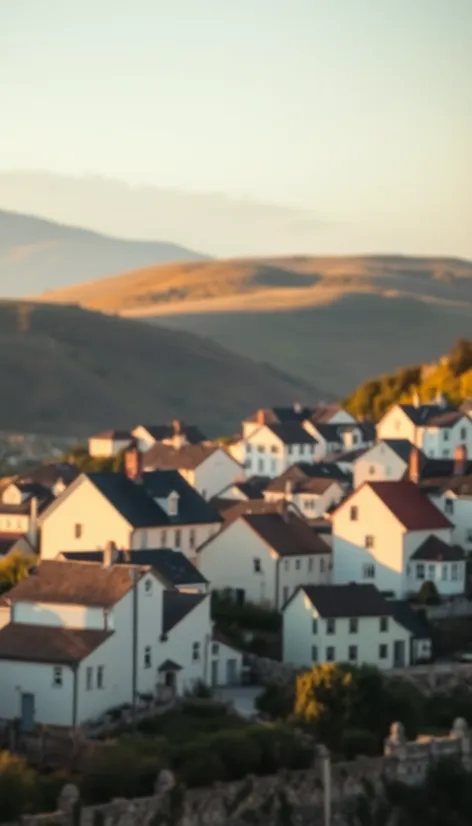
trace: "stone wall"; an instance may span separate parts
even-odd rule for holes
[[[345,826],[345,812],[356,796],[363,792],[366,783],[380,792],[386,780],[397,780],[413,784],[422,782],[430,764],[444,757],[456,757],[472,772],[472,736],[464,720],[456,720],[449,736],[442,738],[423,737],[411,742],[406,741],[402,724],[393,724],[390,736],[386,740],[384,757],[360,758],[351,762],[328,764],[319,752],[312,769],[296,772],[281,772],[275,776],[249,777],[235,783],[215,784],[211,788],[186,790],[177,784],[172,773],[163,770],[157,778],[155,796],[133,800],[116,800],[104,805],[81,808],[76,787],[69,785],[64,788],[58,802],[58,811],[47,815],[23,817],[22,826],[234,826],[251,823],[255,826],[271,826],[275,824],[305,826],[321,826],[325,794],[332,803],[332,826]]]

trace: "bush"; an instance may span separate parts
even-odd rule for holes
[[[229,781],[240,779],[246,775],[260,772],[262,750],[257,740],[248,736],[246,731],[235,731],[231,732],[222,732],[208,739],[208,746],[210,750],[218,755],[224,767],[225,779]]]
[[[424,605],[436,605],[440,604],[440,599],[435,583],[428,580],[423,582],[418,594],[418,598],[420,602]]]
[[[156,776],[159,770],[166,767],[162,755],[148,756],[139,756],[136,751],[121,745],[102,745],[88,761],[81,781],[81,791],[84,802],[88,804],[103,803],[117,797],[123,797],[130,798],[151,795],[154,790]]]
[[[195,698],[208,699],[212,697],[212,691],[211,687],[206,684],[203,680],[197,680],[193,685],[191,689],[186,690],[185,695],[187,697]]]
[[[227,592],[212,592],[212,619],[226,628],[234,624],[243,630],[280,633],[282,625],[282,615],[277,611],[264,608],[259,605],[248,602],[241,605],[235,602]]]
[[[34,797],[36,777],[33,771],[29,769],[25,761],[7,752],[0,752],[0,822],[7,822],[19,819],[23,812],[27,809]]]
[[[274,720],[287,718],[293,712],[294,704],[294,691],[287,687],[275,685],[268,685],[265,689],[256,699],[255,704],[256,708],[260,713],[268,716]]]
[[[254,726],[247,730],[247,736],[257,741],[261,751],[261,761],[258,774],[273,774],[282,769],[300,770],[308,768],[312,765],[314,748],[312,740],[301,734],[296,729],[282,726],[269,726]]]
[[[353,760],[357,755],[375,756],[381,753],[380,742],[380,738],[370,731],[361,729],[348,729],[343,732],[341,739],[340,748],[342,754],[346,760]]]
[[[174,752],[173,767],[179,775],[184,784],[189,787],[198,787],[211,785],[216,782],[222,782],[225,778],[225,767],[219,754],[210,748],[206,737],[195,742],[186,744]]]

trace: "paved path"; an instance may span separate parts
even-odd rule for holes
[[[254,715],[257,711],[254,704],[257,697],[264,689],[260,686],[234,686],[216,689],[215,693],[215,697],[224,701],[228,701],[232,702],[237,713],[248,718]]]

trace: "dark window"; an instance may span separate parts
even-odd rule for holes
[[[308,571],[310,572],[314,571],[313,570],[314,561],[313,558],[309,558],[308,561]]]
[[[146,669],[151,668],[152,663],[151,662],[151,647],[147,645],[144,649],[144,668]]]
[[[312,632],[313,634],[317,634],[317,619],[315,618],[313,618],[312,623]]]
[[[320,573],[324,573],[325,571],[325,561],[323,557],[321,557],[320,560]]]
[[[292,445],[288,445],[287,451],[288,449],[288,454],[291,455],[293,451],[293,447]]]
[[[382,659],[387,659],[388,655],[388,648],[387,644],[380,644],[379,647],[379,658]]]
[[[62,687],[63,683],[63,671],[61,666],[56,666],[53,670],[53,686],[56,687]]]
[[[144,588],[146,593],[149,594],[153,593],[152,592],[152,580],[150,579],[146,579]]]
[[[382,633],[384,633],[388,631],[388,617],[384,616],[385,617],[380,617],[380,621],[379,625],[381,634]]]
[[[357,652],[358,650],[356,645],[350,645],[348,651],[348,657],[349,661],[357,661]]]
[[[313,662],[317,662],[318,658],[318,650],[316,645],[313,645],[312,648],[312,660]]]
[[[77,539],[82,537],[83,526],[79,523],[76,523],[74,527],[74,534]]]
[[[418,563],[416,566],[416,578],[422,580],[426,579],[425,578],[425,565],[422,563]]]
[[[329,634],[334,634],[335,632],[335,619],[333,618],[328,618],[326,624],[326,633]]]
[[[467,431],[465,427],[464,427],[460,429],[460,438],[461,440],[465,440],[467,437]]]
[[[349,633],[357,633],[358,631],[358,619],[356,618],[350,618],[349,621]]]
[[[165,547],[167,542],[167,534],[166,530],[162,530],[161,533],[161,547]]]
[[[445,441],[449,441],[449,436],[450,436],[449,432],[450,431],[445,429],[443,432],[443,440]]]
[[[189,545],[190,549],[194,549],[195,547],[196,542],[195,537],[195,530],[191,528],[189,535]]]
[[[350,520],[353,521],[357,521],[358,517],[358,507],[356,506],[351,506],[350,511]]]
[[[198,642],[194,642],[192,648],[192,660],[197,662],[200,658],[200,643]]]
[[[374,548],[375,544],[375,539],[373,535],[366,535],[365,540],[365,549]]]
[[[285,560],[284,566],[286,571],[290,570],[289,569],[289,560]]]
[[[454,513],[454,504],[453,500],[449,498],[445,500],[445,513],[451,515]]]
[[[299,570],[301,566],[301,561],[298,559],[296,559],[295,566],[297,570]]]
[[[181,532],[180,530],[176,530],[175,533],[174,543],[176,548],[180,548],[181,546]]]
[[[335,658],[335,647],[331,646],[328,646],[326,650],[326,660],[329,662],[334,662]]]
[[[97,667],[97,688],[99,689],[103,689],[104,687],[104,667],[105,666],[101,665]]]
[[[256,557],[253,561],[254,565],[254,572],[259,573],[261,573],[261,560],[257,558]]]

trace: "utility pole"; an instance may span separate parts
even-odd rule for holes
[[[332,818],[332,784],[331,761],[330,752],[323,744],[317,747],[317,755],[321,761],[323,784],[323,792],[324,826],[331,826]]]

